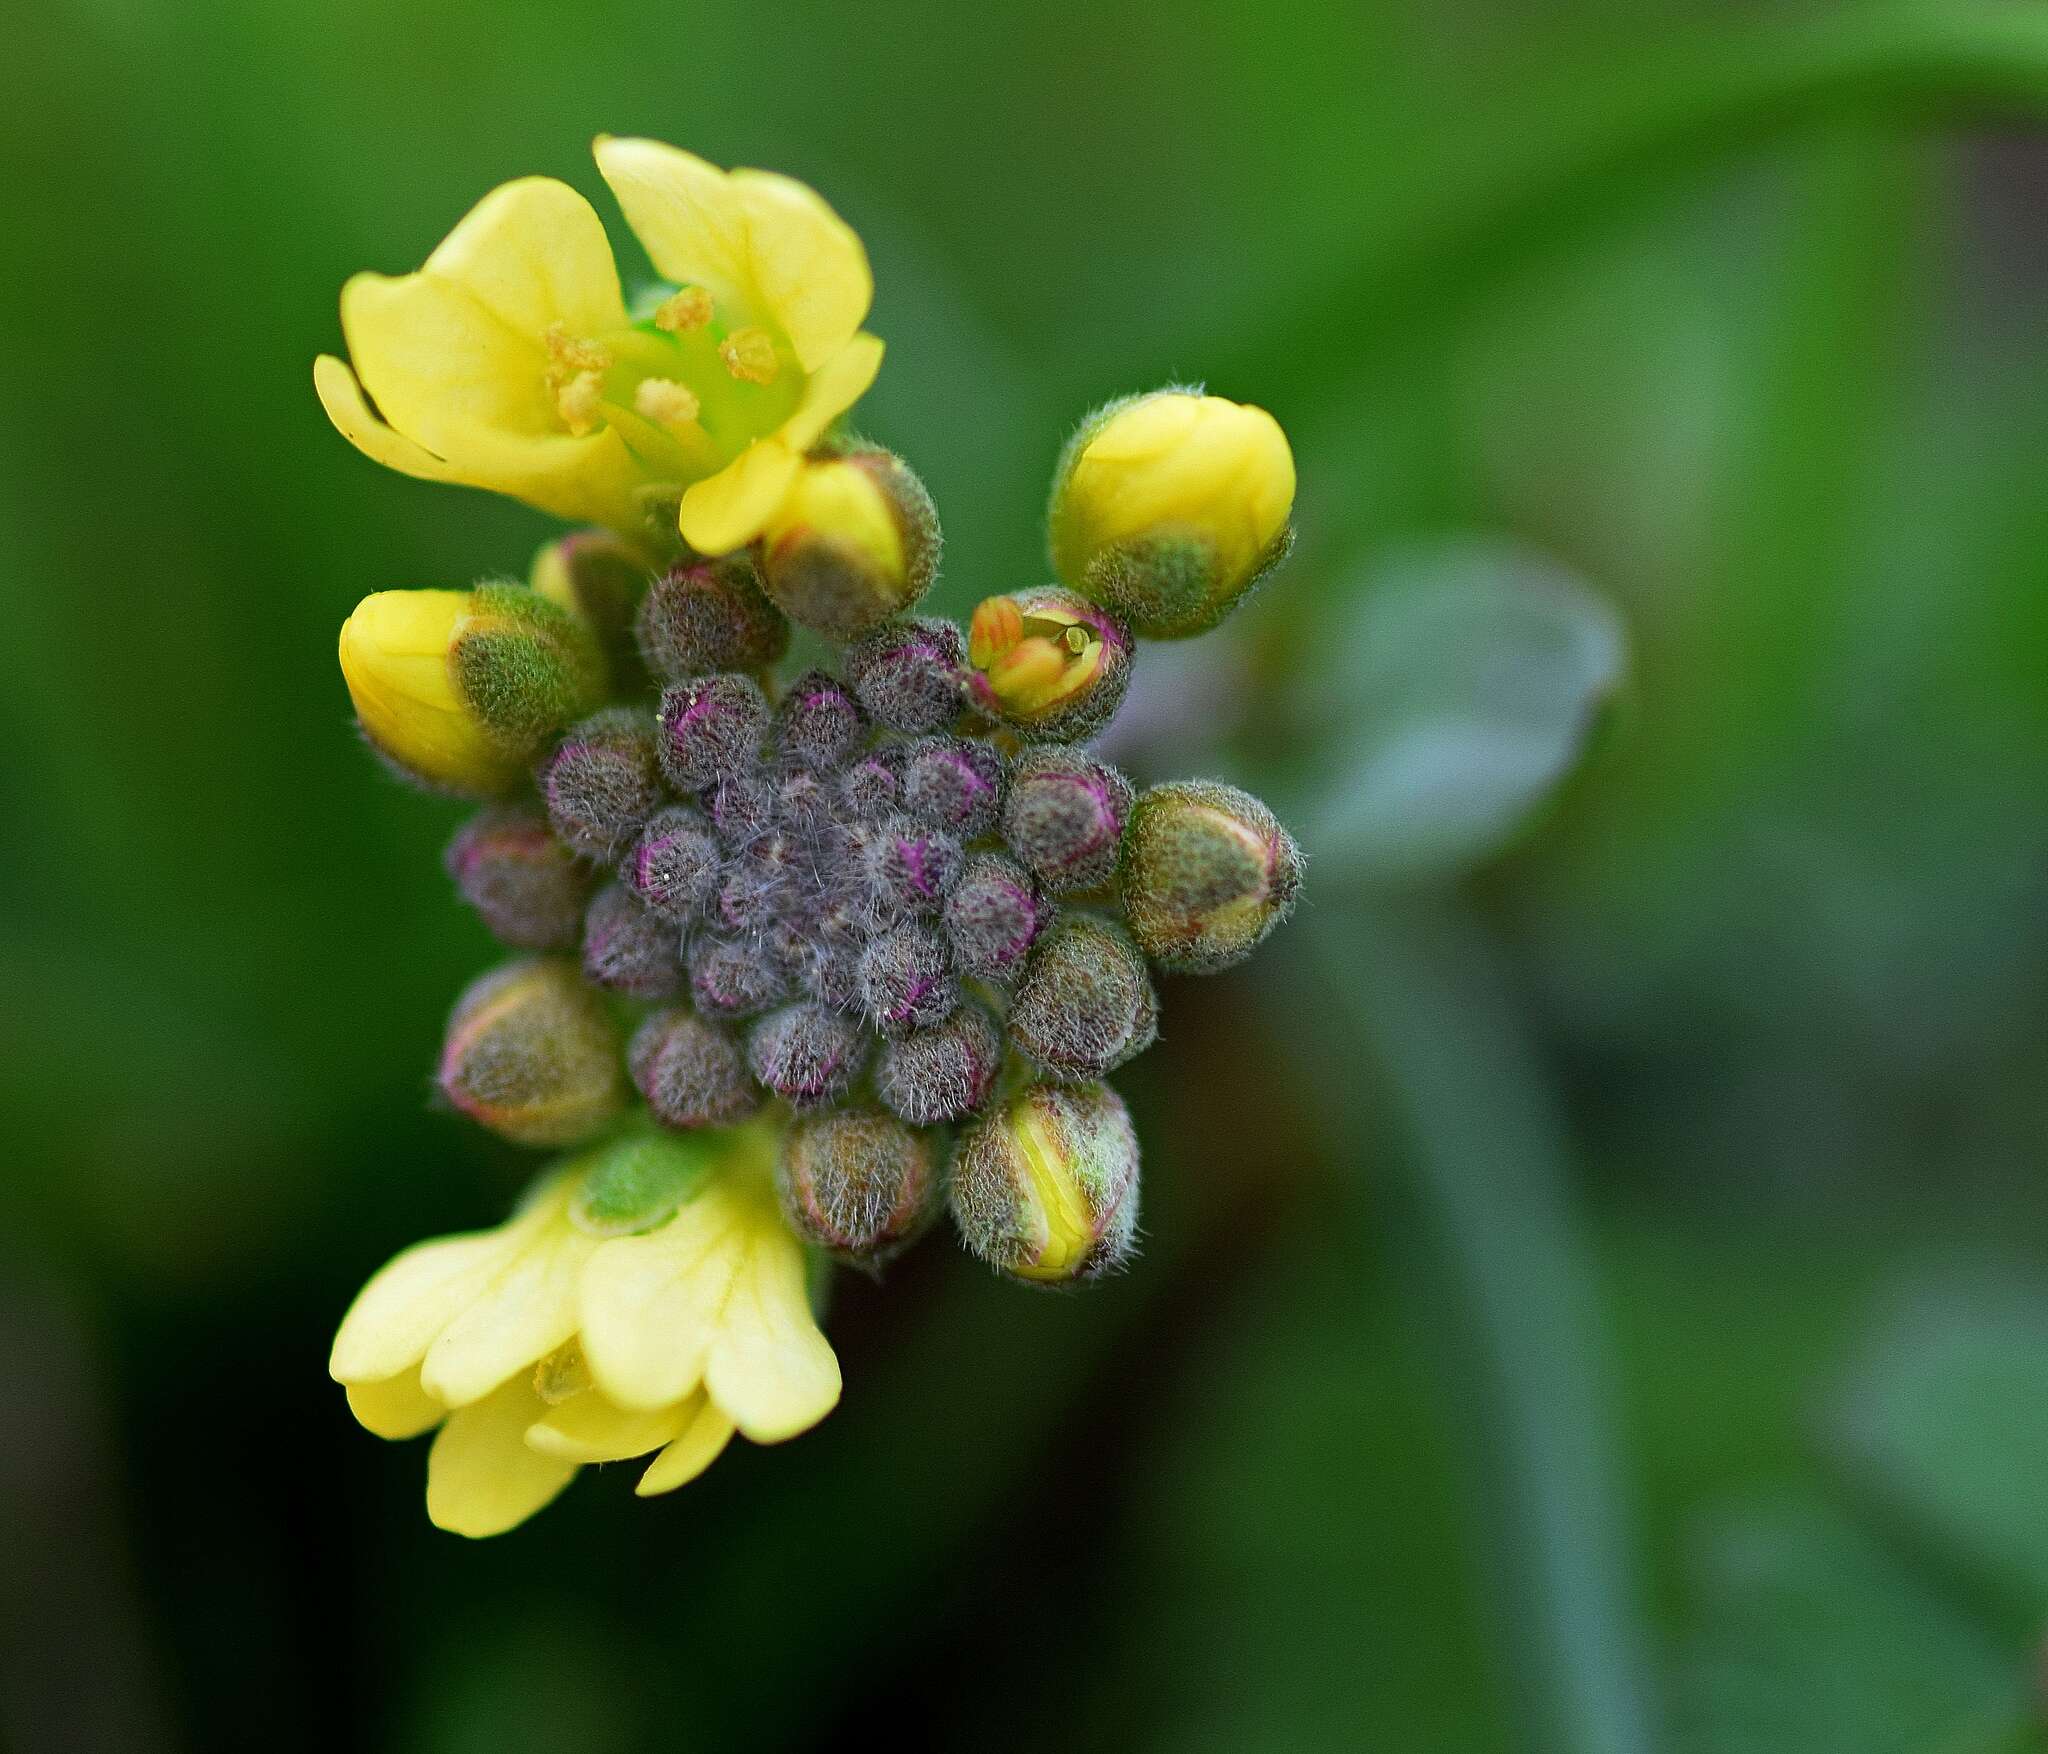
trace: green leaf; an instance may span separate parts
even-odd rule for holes
[[[714,1150],[700,1139],[650,1132],[633,1135],[601,1150],[594,1157],[569,1205],[573,1222],[588,1234],[607,1237],[644,1233],[666,1223],[681,1205],[696,1194],[715,1162]]]
[[[1322,812],[1307,841],[1324,863],[1379,882],[1442,882],[1496,853],[1520,830],[1573,768],[1624,678],[1627,641],[1614,610],[1563,567],[1509,543],[1468,538],[1398,555],[1367,582],[1353,621],[1332,642],[1334,668],[1320,689],[1322,721],[1349,727],[1334,739],[1341,763],[1329,778]]]

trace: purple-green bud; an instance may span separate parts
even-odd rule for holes
[[[638,709],[619,707],[600,712],[574,726],[540,765],[537,779],[554,831],[574,849],[593,859],[609,863],[630,845],[663,797],[653,722]]]
[[[941,536],[936,510],[923,484],[900,458],[876,447],[860,446],[808,459],[760,537],[762,579],[768,595],[793,621],[837,641],[850,640],[917,603],[937,575]]]
[[[930,737],[910,745],[902,782],[905,807],[914,815],[966,842],[992,834],[999,820],[1005,776],[1002,754],[987,742],[972,738]]]
[[[1014,980],[1053,909],[1040,897],[1030,873],[1014,859],[996,852],[970,856],[958,881],[945,903],[942,920],[954,963],[965,974],[1004,983]]]
[[[729,672],[688,679],[671,685],[661,696],[659,750],[661,769],[678,791],[700,790],[742,772],[756,757],[770,720],[769,708],[759,685],[747,676]]]
[[[482,1125],[520,1144],[564,1147],[581,1141],[604,1127],[625,1105],[617,1032],[603,1003],[579,981],[573,962],[551,957],[518,961],[482,976],[460,996],[450,1017],[437,1075],[438,1086],[449,1102]]]
[[[503,805],[484,810],[463,826],[448,845],[444,863],[461,896],[476,911],[492,934],[507,945],[536,950],[569,948],[576,942],[594,873],[550,833],[547,822],[530,809]]]
[[[652,582],[640,607],[636,625],[639,648],[649,669],[664,683],[720,671],[760,671],[775,663],[788,647],[789,623],[763,595],[754,565],[745,555],[737,555],[675,567]]]
[[[878,825],[879,832],[867,842],[864,851],[868,881],[878,901],[892,912],[935,914],[961,874],[963,858],[958,840],[905,814],[898,814]]]
[[[1106,1084],[1033,1084],[980,1120],[961,1137],[951,1165],[951,1207],[965,1246],[995,1269],[1028,1284],[1053,1288],[1097,1277],[1124,1264],[1133,1250],[1138,1211],[1139,1151],[1128,1113],[1120,1098]]]
[[[873,939],[861,953],[857,975],[860,1002],[872,1023],[885,1034],[901,1035],[939,1023],[949,1016],[959,1001],[959,987],[950,973],[945,945],[937,934],[923,925],[905,923]]]
[[[958,718],[966,703],[967,677],[965,643],[957,625],[936,618],[908,618],[878,627],[846,651],[844,671],[860,703],[872,719],[890,729],[915,735],[943,730]]]
[[[616,881],[597,891],[585,915],[582,958],[585,977],[600,987],[642,1000],[662,998],[676,991],[681,982],[680,935],[675,925],[647,908],[632,892]]]
[[[714,1018],[737,1018],[755,1015],[777,1004],[787,993],[786,975],[770,945],[719,933],[700,932],[691,938],[686,959],[690,989],[700,1012]]]
[[[643,548],[606,529],[578,530],[544,546],[536,556],[529,578],[532,590],[582,619],[602,648],[614,695],[639,695],[646,690],[650,681],[635,642],[635,620],[651,580],[652,563]]]
[[[772,741],[778,757],[792,765],[822,772],[838,769],[859,750],[868,732],[864,714],[847,687],[821,670],[812,669],[792,684],[776,710]]]
[[[1050,745],[1029,747],[1014,760],[1002,816],[1002,834],[1013,852],[1029,867],[1047,894],[1072,894],[1102,887],[1115,873],[1120,836],[1134,795],[1130,783],[1118,770],[1071,747]]]
[[[620,879],[652,913],[676,926],[684,925],[701,915],[716,893],[723,854],[719,838],[702,812],[688,805],[670,805],[654,813],[618,866]]]
[[[749,1076],[738,1043],[726,1031],[683,1008],[663,1010],[648,1017],[635,1034],[626,1054],[632,1081],[661,1125],[680,1130],[731,1125],[747,1118],[760,1106],[760,1093]]]
[[[885,1106],[911,1125],[930,1126],[957,1120],[979,1109],[990,1096],[1004,1059],[1001,1033],[986,1007],[967,1001],[942,1023],[886,1043],[876,1064],[876,1093]]]
[[[1162,968],[1189,973],[1212,972],[1243,960],[1293,908],[1301,882],[1302,860],[1297,844],[1262,802],[1239,789],[1215,782],[1191,781],[1157,785],[1136,799],[1122,841],[1120,872],[1125,917],[1136,943]]]
[[[1107,610],[1060,586],[1044,586],[983,600],[971,617],[968,647],[973,698],[985,713],[1043,736],[1079,741],[1093,736],[1107,725],[1125,696],[1130,681],[1132,641],[1129,632]]]
[[[1158,1001],[1142,955],[1123,929],[1097,916],[1065,915],[1048,930],[1031,958],[1008,1015],[1009,1039],[1030,1058],[1055,1077],[1095,1078],[1121,1065],[1152,1044],[1157,1035]]]
[[[932,1143],[894,1117],[875,1109],[840,1109],[798,1119],[786,1133],[775,1179],[786,1219],[800,1236],[851,1264],[874,1267],[901,1252],[929,1228],[941,1205],[942,1182]]]
[[[858,1020],[817,1001],[801,1001],[770,1013],[754,1025],[748,1040],[748,1064],[760,1083],[799,1110],[818,1107],[839,1097],[864,1067],[871,1042]]]

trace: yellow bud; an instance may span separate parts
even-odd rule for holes
[[[809,459],[761,537],[761,570],[767,595],[794,621],[837,640],[853,639],[913,605],[936,574],[938,541],[936,517],[926,492],[907,466],[888,452],[862,450],[841,456]]]
[[[1285,552],[1295,488],[1295,469],[1289,444],[1277,421],[1262,409],[1188,391],[1166,390],[1112,405],[1083,425],[1061,460],[1049,513],[1049,541],[1054,569],[1067,583],[1115,612],[1143,636],[1171,639],[1207,630],[1228,613],[1252,582]]]

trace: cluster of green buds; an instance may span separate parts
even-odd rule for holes
[[[1204,974],[1242,960],[1294,905],[1302,863],[1293,839],[1256,798],[1215,780],[1135,787],[1088,746],[1124,700],[1140,643],[1213,627],[1287,549],[1294,474],[1285,436],[1263,411],[1172,388],[1115,404],[1084,422],[1061,460],[1048,514],[1055,582],[986,598],[963,629],[913,612],[937,575],[941,536],[931,497],[901,457],[841,436],[816,447],[778,511],[745,549],[709,558],[666,536],[582,530],[544,548],[527,583],[373,595],[342,629],[341,662],[366,740],[389,764],[432,788],[483,800],[446,853],[456,889],[517,958],[480,978],[454,1007],[438,1072],[440,1092],[468,1117],[526,1146],[577,1147],[648,1124],[682,1134],[766,1123],[780,1141],[774,1183],[790,1230],[829,1257],[873,1269],[913,1243],[949,1208],[964,1245],[999,1271],[1031,1285],[1069,1285],[1117,1268],[1134,1246],[1139,1147],[1124,1103],[1104,1080],[1157,1037],[1155,969]],[[836,659],[785,675],[793,625],[837,647]]]

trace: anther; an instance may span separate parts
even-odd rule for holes
[[[672,334],[692,332],[709,324],[713,314],[713,299],[705,288],[693,285],[684,287],[663,302],[655,311],[653,320],[657,328]]]
[[[766,330],[751,326],[733,331],[719,346],[719,353],[730,375],[741,381],[762,385],[772,384],[780,371],[773,340]]]
[[[651,377],[642,381],[635,390],[634,406],[637,413],[661,426],[680,427],[690,425],[697,420],[701,410],[699,398],[686,386],[672,379]]]

